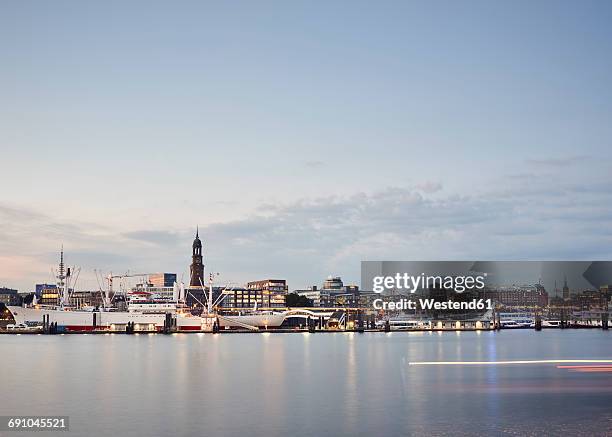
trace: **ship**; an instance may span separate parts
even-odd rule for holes
[[[209,291],[204,304],[204,311],[199,315],[192,314],[185,303],[186,291],[183,283],[176,284],[170,289],[159,290],[144,283],[126,292],[113,292],[113,279],[129,277],[144,276],[143,274],[110,275],[106,278],[110,284],[106,291],[100,289],[102,306],[77,308],[71,304],[71,293],[75,280],[70,268],[65,267],[63,248],[61,249],[59,267],[56,275],[58,292],[60,296],[58,305],[43,305],[38,303],[35,297],[32,303],[21,306],[7,306],[16,324],[45,328],[54,324],[60,332],[182,332],[215,332],[220,329],[229,330],[234,329],[249,330],[272,329],[281,327],[287,317],[315,317],[315,314],[307,314],[302,311],[258,311],[256,307],[247,312],[236,315],[228,315],[218,314],[215,310],[217,302],[213,302],[213,276],[210,277],[208,287],[201,283],[201,287]]]
[[[106,291],[100,290],[102,297],[102,305],[98,307],[86,307],[78,308],[72,305],[70,295],[76,280],[72,270],[64,264],[64,252],[62,247],[56,278],[56,285],[60,297],[58,305],[43,305],[38,303],[35,296],[31,304],[20,306],[6,306],[16,323],[33,327],[47,327],[55,324],[60,332],[125,332],[129,330],[137,332],[213,332],[219,325],[219,321],[211,312],[197,316],[190,313],[184,304],[184,287],[175,284],[172,297],[156,295],[145,290],[137,289],[127,292],[125,298],[126,308],[119,308],[111,302],[112,290],[112,279],[118,277],[109,275],[110,288]]]
[[[215,317],[205,316],[195,316],[188,313],[168,313],[132,311],[94,310],[90,311],[81,309],[75,310],[64,308],[48,308],[35,305],[30,307],[26,306],[21,307],[11,306],[7,307],[14,319],[16,324],[24,324],[28,326],[40,326],[56,324],[62,332],[89,332],[93,331],[126,332],[129,326],[133,326],[134,332],[162,332],[168,328],[180,332],[213,332],[215,323],[219,324]],[[172,324],[167,324],[169,319]]]

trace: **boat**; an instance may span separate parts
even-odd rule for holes
[[[130,324],[135,332],[161,332],[165,330],[208,332],[213,332],[215,324],[219,325],[216,317],[207,315],[195,316],[177,304],[165,303],[152,303],[145,307],[142,303],[136,308],[132,307],[127,311],[120,311],[115,308],[83,309],[76,309],[68,307],[52,307],[36,305],[19,307],[7,306],[16,324],[24,324],[31,327],[56,324],[62,332],[85,332],[96,331],[125,332]]]
[[[535,328],[535,314],[528,312],[499,312],[500,320],[500,325],[502,329],[514,329]]]
[[[219,322],[214,314],[208,313],[198,316],[192,315],[184,305],[184,287],[175,283],[171,297],[158,295],[151,293],[145,289],[134,289],[126,295],[127,309],[122,310],[113,305],[110,298],[112,294],[112,284],[107,292],[103,292],[103,306],[94,308],[90,307],[78,308],[70,305],[70,294],[73,278],[70,268],[65,268],[64,255],[62,248],[58,272],[56,276],[60,299],[59,305],[39,305],[34,298],[32,304],[20,306],[7,306],[17,326],[22,324],[32,327],[42,327],[56,325],[59,332],[89,332],[94,331],[125,332],[129,329],[135,332],[189,331],[204,332],[213,332]],[[108,276],[111,284],[113,276]]]
[[[41,326],[52,323],[57,324],[61,332],[85,332],[96,331],[125,332],[129,324],[134,326],[134,332],[162,332],[167,323],[166,314],[162,313],[148,313],[136,311],[129,312],[119,311],[90,311],[55,308],[48,308],[36,306],[32,307],[23,307],[7,306],[17,324],[24,324],[28,326]],[[215,319],[210,317],[194,316],[190,314],[175,313],[171,319],[177,331],[187,331],[212,332]]]
[[[502,329],[521,329],[534,327],[535,322],[530,319],[515,319],[511,320],[501,320],[500,323]]]
[[[431,320],[425,319],[418,319],[399,316],[401,317],[394,317],[387,320],[380,320],[376,322],[377,328],[383,328],[388,320],[389,326],[391,331],[398,331],[421,330],[431,330],[433,326]]]
[[[252,310],[242,311],[237,314],[222,314],[218,312],[216,314],[219,320],[219,325],[221,329],[244,329],[257,330],[261,328],[265,329],[272,328],[280,328],[287,317],[292,316],[293,311],[281,311],[259,310],[256,302]],[[216,307],[224,298],[223,293],[208,311],[212,313],[212,308]],[[211,300],[212,292],[210,292],[209,301]]]
[[[265,312],[261,312],[249,314],[231,315],[221,315],[217,314],[220,328],[225,329],[241,329],[239,328],[255,330],[254,328],[260,329],[279,328],[285,320],[287,316],[286,312],[277,312],[267,311]]]

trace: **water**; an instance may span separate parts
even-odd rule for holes
[[[56,435],[166,436],[170,435],[273,436],[351,435],[356,436],[409,435],[612,435],[612,373],[580,373],[558,368],[555,364],[486,366],[408,366],[411,361],[478,361],[532,359],[612,359],[612,333],[599,330],[522,331],[442,333],[228,334],[135,335],[0,336],[0,380],[2,384],[0,415],[70,415],[70,432]]]

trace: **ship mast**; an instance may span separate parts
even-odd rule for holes
[[[73,291],[80,273],[80,267],[67,267],[64,260],[64,255],[63,246],[62,244],[60,254],[60,260],[58,270],[55,275],[57,280],[56,284],[59,296],[59,306],[62,310],[70,306],[70,296],[71,288]]]
[[[57,277],[57,284],[58,288],[61,293],[61,302],[60,300],[61,307],[69,306],[69,293],[67,280],[68,280],[70,273],[70,269],[66,270],[64,260],[64,255],[63,246],[62,244],[60,255],[60,260],[58,272]]]
[[[212,314],[213,306],[213,300],[212,302],[213,296],[213,283],[214,277],[213,273],[209,273],[209,287],[208,306],[208,315]]]
[[[205,287],[200,277],[200,284],[203,292],[203,296],[205,301],[206,310],[208,314],[212,314],[214,309],[213,298],[213,287],[214,277],[219,275],[219,273],[209,273],[208,292],[208,296],[206,296],[207,287]]]

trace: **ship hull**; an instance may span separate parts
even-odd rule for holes
[[[31,325],[37,324],[42,325],[44,318],[48,316],[48,323],[55,323],[63,330],[70,332],[108,331],[125,332],[128,323],[133,324],[135,332],[159,332],[163,330],[166,322],[166,315],[162,313],[122,312],[107,312],[67,311],[56,309],[29,308],[9,306],[8,308],[16,322]],[[176,322],[175,327],[177,331],[196,332],[212,332],[215,321],[215,317],[202,317],[180,314],[172,314]]]
[[[277,328],[281,326],[286,317],[283,313],[277,314],[259,314],[235,316],[224,316],[219,318],[219,324],[221,328],[228,329],[243,328],[245,324],[253,327],[265,329],[270,328]]]

